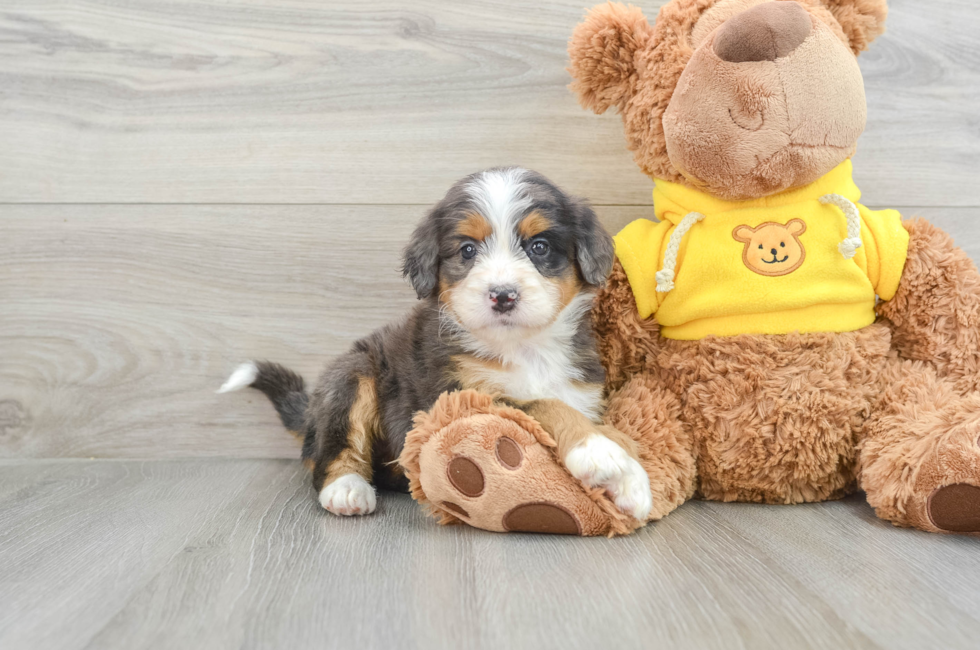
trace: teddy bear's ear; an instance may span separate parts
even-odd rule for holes
[[[806,232],[806,224],[803,220],[799,219],[792,219],[787,225],[787,229],[791,235],[795,236],[799,236]]]
[[[621,110],[635,91],[637,80],[635,58],[637,53],[648,47],[653,35],[653,29],[639,8],[616,3],[608,3],[593,8],[574,31],[569,44],[570,65],[569,70],[573,78],[572,88],[577,94],[582,105],[600,114],[614,106]]]
[[[735,240],[742,243],[750,243],[755,230],[747,225],[742,225],[735,228],[732,235]]]
[[[887,0],[821,0],[825,7],[830,11],[841,26],[855,55],[867,49],[872,41],[885,31],[885,21],[888,13]]]

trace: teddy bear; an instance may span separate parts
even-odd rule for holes
[[[592,313],[609,395],[605,424],[648,473],[653,506],[640,520],[618,510],[608,494],[577,481],[565,469],[566,452],[529,417],[476,393],[444,395],[431,412],[419,415],[402,459],[414,496],[444,523],[464,522],[491,530],[528,530],[589,535],[623,534],[665,516],[689,499],[791,504],[837,499],[861,489],[879,517],[900,526],[941,533],[980,534],[980,272],[949,236],[923,219],[906,220],[894,210],[870,210],[863,205],[850,163],[868,116],[858,57],[885,28],[886,0],[670,0],[652,25],[638,7],[612,3],[594,7],[575,30],[569,43],[571,86],[584,107],[600,114],[613,109],[621,115],[628,147],[641,170],[654,181],[653,220],[636,220],[615,237],[616,258],[610,278],[597,296]],[[457,485],[468,472],[470,497]]]

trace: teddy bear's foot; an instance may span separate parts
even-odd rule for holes
[[[862,445],[860,479],[869,501],[879,516],[902,526],[910,526],[932,532],[980,534],[980,394],[958,395],[952,382],[937,377],[932,369],[918,363],[906,362],[898,368],[904,375],[884,398],[886,405],[880,414],[869,421],[868,437]]]
[[[417,417],[416,428],[409,434],[401,460],[409,480],[413,496],[444,524],[463,522],[482,529],[500,532],[533,532],[590,536],[626,534],[644,523],[621,513],[601,489],[589,490],[570,475],[557,459],[555,443],[538,423],[520,410],[494,405],[490,397],[472,391],[444,394],[430,413]]]
[[[949,533],[980,534],[980,430],[980,424],[974,414],[969,423],[962,423],[938,435],[939,439],[919,466],[915,490],[906,507],[906,515],[913,526],[926,530]],[[980,409],[980,400],[964,400],[970,402]],[[970,431],[962,432],[956,430],[964,426]]]
[[[420,484],[429,500],[439,509],[447,510],[465,522],[485,530],[583,535],[602,535],[608,530],[606,519],[595,504],[560,467],[549,450],[516,423],[491,414],[480,414],[458,420],[441,430],[422,446],[420,457]]]

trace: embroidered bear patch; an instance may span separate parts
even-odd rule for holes
[[[804,247],[799,238],[806,230],[806,223],[800,219],[794,219],[784,225],[774,222],[766,222],[754,228],[746,225],[741,225],[735,228],[732,235],[735,240],[744,244],[742,259],[744,264],[749,270],[762,275],[775,277],[789,274],[799,268],[803,263],[806,255]]]

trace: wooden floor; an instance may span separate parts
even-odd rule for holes
[[[77,0],[0,2],[0,650],[51,648],[651,648],[980,648],[980,541],[892,529],[859,500],[791,508],[693,503],[626,540],[589,540],[500,535],[434,526],[405,496],[386,495],[377,515],[358,521],[329,517],[314,502],[294,444],[265,400],[247,392],[218,396],[212,391],[245,358],[275,358],[310,377],[354,340],[403,312],[415,299],[397,273],[399,253],[414,224],[455,179],[489,165],[519,164],[538,169],[569,190],[591,199],[610,231],[650,214],[651,181],[639,172],[624,144],[620,119],[583,112],[567,88],[565,43],[590,0],[364,0]],[[930,218],[980,261],[980,4],[973,0],[892,0],[888,32],[862,56],[870,118],[854,164],[866,204]],[[651,20],[662,1],[640,2]]]
[[[442,528],[425,519],[407,495],[383,495],[378,514],[358,520],[327,516],[316,503],[300,462],[283,460],[55,461],[0,463],[0,648],[209,648],[715,648],[719,649],[854,648],[976,648],[980,632],[980,554],[975,540],[899,530],[878,520],[861,500],[794,507],[693,503],[633,536],[616,540],[493,534],[463,527]]]

